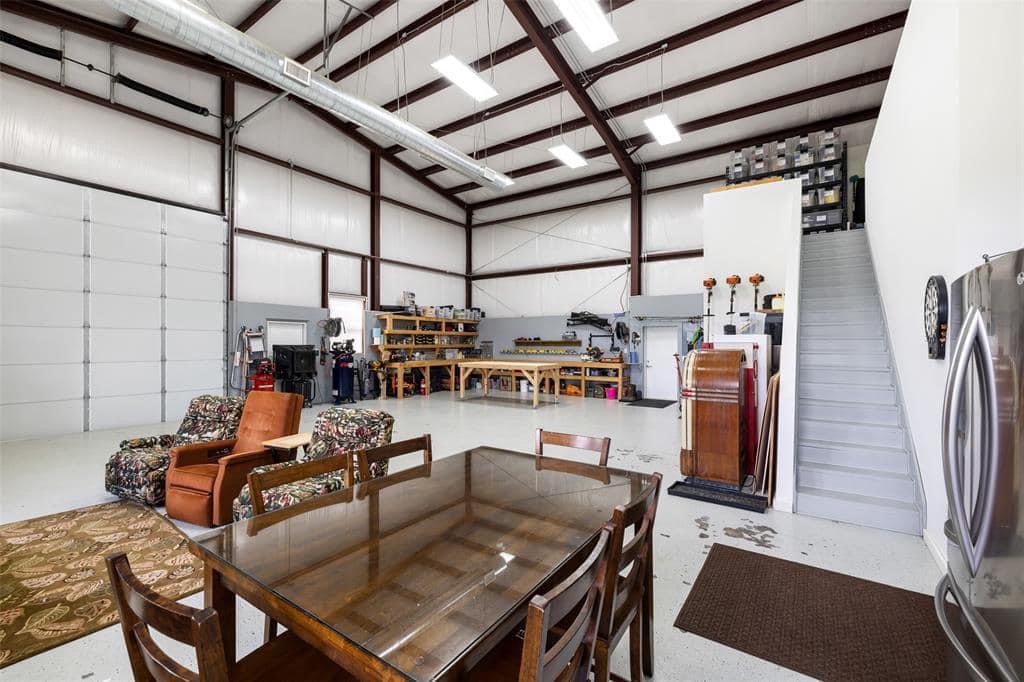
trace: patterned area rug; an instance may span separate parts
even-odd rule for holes
[[[202,562],[189,552],[187,538],[166,519],[150,509],[134,503],[124,501],[104,504],[0,526],[0,668],[4,667],[116,623],[120,620],[112,598],[104,560],[107,555],[126,552],[132,569],[142,581],[168,598],[176,600],[199,591],[203,585]]]

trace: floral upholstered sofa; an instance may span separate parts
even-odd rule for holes
[[[305,462],[386,445],[391,442],[394,423],[394,416],[382,411],[332,407],[319,414],[315,422],[310,442],[306,449],[304,460],[266,465],[253,469],[254,474],[296,465]],[[263,491],[264,506],[266,512],[290,506],[307,499],[339,490],[344,487],[344,470],[338,470],[289,483]],[[249,485],[243,487],[233,504],[234,519],[238,520],[252,517],[254,513]],[[371,467],[372,477],[387,475],[387,461],[374,463]],[[354,466],[353,479],[359,480],[359,468]]]
[[[170,460],[170,451],[175,447],[197,443],[232,438],[236,435],[244,403],[244,398],[207,395],[201,395],[191,400],[177,433],[128,439],[121,442],[117,453],[107,461],[105,475],[105,487],[108,492],[123,498],[155,506],[164,503],[167,471]]]

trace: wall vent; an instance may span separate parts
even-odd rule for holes
[[[309,86],[311,82],[311,70],[294,61],[286,58],[283,65],[283,74],[288,77],[300,83],[305,86]]]

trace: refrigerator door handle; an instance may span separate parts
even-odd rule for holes
[[[975,354],[979,371],[982,418],[981,475],[979,492],[971,541],[974,558],[979,563],[986,553],[991,533],[996,486],[999,469],[998,424],[995,370],[993,362],[990,340],[982,316],[979,311],[978,320],[978,331],[975,337]],[[972,575],[977,573],[978,565],[972,565]]]
[[[981,325],[981,315],[977,308],[972,306],[966,315],[953,356],[948,377],[942,417],[942,445],[945,480],[951,520],[958,539],[958,543],[968,568],[974,577],[979,561],[975,554],[973,539],[964,501],[963,480],[958,444],[958,426],[966,373]]]
[[[981,666],[974,660],[949,623],[946,608],[946,594],[952,595],[955,603],[960,606],[951,588],[949,575],[944,575],[935,589],[934,602],[937,618],[948,640],[957,653],[967,666],[974,679],[983,682],[990,682],[990,679]]]

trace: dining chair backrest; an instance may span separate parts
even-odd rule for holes
[[[341,471],[344,488],[352,487],[354,479],[353,466],[353,454],[349,452],[313,460],[305,460],[285,466],[264,471],[252,470],[247,477],[254,515],[260,515],[266,512],[266,503],[263,492],[280,486],[336,471]]]
[[[585,436],[549,431],[538,428],[536,434],[535,454],[540,457],[544,456],[544,445],[550,445],[567,447],[592,451],[598,454],[598,465],[607,466],[610,447],[610,438]]]
[[[358,464],[360,481],[369,481],[372,477],[372,471],[374,463],[383,463],[397,456],[423,451],[423,464],[428,464],[432,462],[431,437],[429,433],[422,436],[365,450],[360,450],[356,456]]]
[[[591,553],[573,573],[547,593],[533,597],[528,608],[519,677],[519,682],[582,682],[588,679],[592,664],[606,579],[611,532],[610,524],[606,524],[601,530],[598,540]],[[559,631],[558,637],[552,642],[554,629]],[[563,630],[560,624],[570,622]]]
[[[106,563],[114,600],[117,607],[135,681],[224,682],[228,681],[228,668],[217,613],[212,608],[196,609],[175,602],[154,591],[141,582],[131,570],[126,554],[120,553],[107,558]],[[190,670],[171,658],[156,644],[150,633],[150,628],[174,640],[194,646],[198,672]]]
[[[611,522],[612,534],[610,541],[609,558],[610,568],[606,575],[607,581],[604,592],[599,634],[603,641],[616,641],[630,624],[641,605],[643,599],[648,567],[653,549],[652,539],[656,512],[660,492],[661,474],[655,473],[649,483],[640,494],[626,505],[619,505],[614,509]],[[626,541],[625,534],[628,527],[633,528],[633,535]]]

